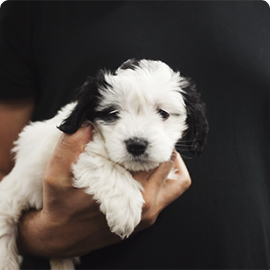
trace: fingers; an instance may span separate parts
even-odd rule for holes
[[[177,153],[176,158],[174,165],[174,175],[173,179],[168,179],[166,180],[160,193],[160,210],[161,210],[168,205],[178,198],[180,196],[190,187],[191,183],[191,179],[189,173],[185,164],[179,153]]]
[[[148,181],[148,179],[150,176],[156,169],[153,169],[148,171],[144,171],[132,172],[132,174],[133,178],[142,184],[142,185],[144,188]]]
[[[173,189],[174,187],[176,193],[178,190],[178,195],[177,193],[175,194],[179,196],[190,187],[191,183],[191,178],[189,174],[188,170],[182,158],[178,152],[176,154],[177,156],[174,165],[175,173],[174,171],[175,176],[173,180],[169,179],[167,179],[166,184],[171,184]]]
[[[178,152],[176,152],[175,167],[176,171],[175,173],[182,179],[186,179],[190,178],[190,176],[186,166],[182,158]]]
[[[189,173],[185,164],[179,153],[175,150],[174,150],[169,161],[163,163],[157,168],[153,170],[146,172],[143,171],[139,172],[133,173],[133,177],[143,185],[144,189],[144,198],[147,206],[147,202],[153,203],[153,198],[157,198],[159,193],[162,193],[161,199],[163,199],[165,205],[171,202],[181,195],[191,184],[191,179]],[[173,179],[168,179],[168,177],[173,168],[174,174]]]
[[[142,223],[138,229],[150,226],[154,223],[156,219],[159,214],[164,208],[175,200],[186,191],[186,189],[191,185],[191,180],[187,169],[180,155],[174,150],[170,160],[161,164],[148,178],[146,182],[145,182],[143,195],[145,202],[143,207],[142,218]],[[176,171],[173,179],[168,179],[168,175],[172,169]]]
[[[162,187],[164,183],[167,179],[169,174],[173,167],[177,156],[176,153],[178,153],[174,150],[171,156],[170,160],[167,161],[162,163],[150,176],[149,179],[151,178],[151,180],[152,181],[148,181],[145,186],[145,191],[149,190],[155,190],[157,191],[162,188]]]
[[[76,162],[79,156],[82,152],[86,144],[90,141],[92,133],[92,127],[89,125],[82,127],[75,133],[70,135],[68,134],[62,134],[55,148],[52,156],[45,170],[44,179],[50,179],[54,182],[57,178],[58,184],[61,184],[65,186],[72,184],[66,181],[70,178],[71,169],[71,165]]]
[[[174,150],[169,161],[163,163],[157,168],[148,171],[144,171],[134,172],[132,174],[133,178],[140,182],[143,186],[145,189],[146,187],[150,189],[157,187],[160,187],[167,178],[173,166],[174,162],[176,158],[176,150]],[[154,181],[149,181],[150,176]]]

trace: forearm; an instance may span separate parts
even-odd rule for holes
[[[41,211],[34,210],[30,210],[23,214],[18,225],[18,230],[17,245],[19,254],[24,255],[30,255],[46,257],[50,257],[47,246],[48,239],[45,234],[44,229],[41,223]]]
[[[23,214],[18,224],[18,228],[17,245],[19,253],[24,256],[30,255],[35,256],[39,256],[49,258],[61,256],[65,257],[64,246],[67,240],[68,236],[63,236],[65,228],[63,228],[61,232],[61,227],[55,222],[48,222],[44,216],[43,210],[29,210]]]
[[[44,214],[42,210],[29,210],[23,214],[18,225],[18,230],[17,245],[19,253],[24,256],[26,255],[38,256],[50,258],[55,257],[68,257],[64,250],[65,242],[67,242],[68,235],[65,235],[65,227],[64,225],[61,231],[61,227],[55,222],[49,222],[44,218]]]
[[[89,212],[95,212],[96,214],[90,214],[92,216],[89,221],[89,214],[85,221],[79,220],[75,218],[66,222],[66,224],[58,221],[48,222],[48,219],[42,211],[30,210],[23,215],[18,226],[18,233],[17,244],[19,252],[22,256],[31,255],[52,258],[57,258],[55,257],[63,258],[79,256],[83,255],[92,251],[115,243],[120,242],[120,238],[110,232],[104,215],[98,211],[92,211],[89,208]]]
[[[5,174],[1,172],[0,173],[0,183],[1,181],[5,176]]]
[[[0,100],[0,151],[0,180],[11,171],[14,165],[13,158],[11,154],[11,150],[14,146],[14,141],[18,139],[18,135],[31,118],[34,107],[34,99],[28,99],[4,100]]]

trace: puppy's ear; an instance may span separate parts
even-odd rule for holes
[[[134,58],[133,58],[131,59],[130,59],[124,62],[119,68],[120,69],[124,70],[129,69],[133,69],[133,70],[140,65],[139,64],[140,61]]]
[[[97,106],[100,95],[98,88],[101,86],[105,87],[106,83],[104,76],[104,71],[100,70],[96,78],[89,78],[83,85],[80,89],[77,99],[77,104],[74,109],[71,113],[61,124],[58,128],[63,132],[69,134],[75,133],[81,126],[85,120],[93,121],[95,117],[95,110]]]
[[[202,151],[206,142],[208,130],[209,130],[208,122],[206,118],[205,105],[201,100],[200,95],[196,90],[196,87],[194,83],[191,79],[187,78],[185,82],[185,86],[183,88],[184,92],[183,94],[186,106],[187,114],[186,125],[187,123],[188,128],[186,132],[186,143],[191,153],[195,155],[199,155]]]

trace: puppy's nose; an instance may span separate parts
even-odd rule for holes
[[[144,153],[147,147],[148,143],[145,139],[135,137],[130,139],[129,139],[125,141],[127,149],[129,153],[135,156],[138,156]]]

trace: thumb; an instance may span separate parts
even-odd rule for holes
[[[76,133],[72,134],[67,134],[63,133],[60,138],[54,150],[51,158],[47,165],[45,170],[44,179],[50,179],[52,181],[61,181],[63,185],[66,185],[66,179],[69,179],[71,174],[71,165],[76,162],[79,156],[83,151],[86,144],[90,141],[92,133],[92,126],[88,125],[80,128]]]
[[[149,179],[149,180],[145,186],[145,189],[146,193],[149,189],[149,192],[155,193],[157,194],[163,186],[163,185],[167,179],[170,172],[173,167],[174,163],[176,159],[177,153],[174,149],[169,160],[160,164],[158,168],[154,171]]]

